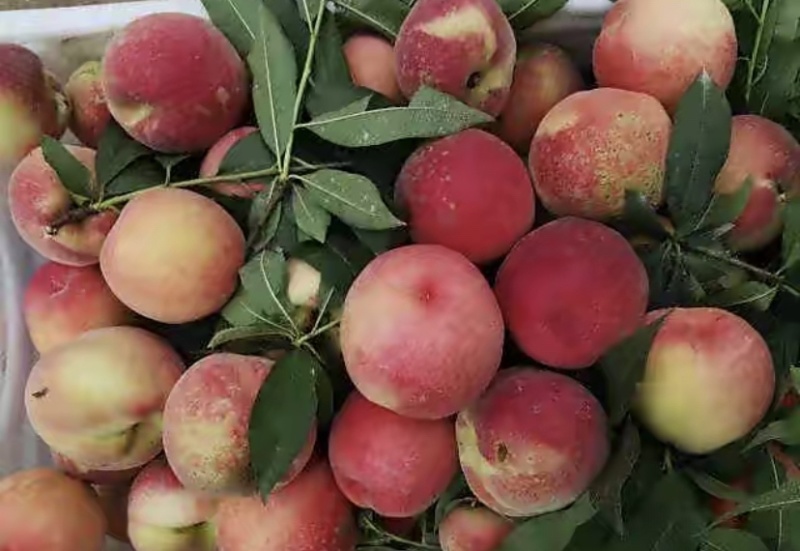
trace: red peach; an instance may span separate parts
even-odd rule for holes
[[[532,368],[513,368],[501,372],[481,399],[458,415],[456,425],[460,462],[469,487],[482,503],[497,513],[514,517],[534,516],[560,509],[570,504],[582,494],[605,466],[609,453],[606,415],[597,399],[584,387],[573,379],[561,374]]]
[[[745,436],[761,421],[772,403],[776,379],[769,348],[761,335],[741,317],[719,308],[677,308],[666,311],[658,310],[648,315],[649,320],[666,314],[649,352],[644,375],[638,387],[634,408],[640,420],[658,438],[689,454],[706,454],[725,446]]]
[[[88,330],[130,324],[133,320],[133,314],[111,292],[97,266],[74,267],[48,262],[38,268],[28,283],[23,299],[23,311],[26,324],[32,342],[39,353],[44,353],[60,345],[73,340]]]
[[[110,210],[91,216],[81,221],[65,225],[56,231],[51,231],[51,226],[73,206],[70,196],[55,172],[45,160],[40,147],[30,152],[19,164],[11,175],[8,186],[9,209],[13,223],[23,240],[38,253],[49,260],[72,266],[85,266],[97,263],[101,247],[117,217],[117,212]],[[90,149],[74,146],[67,146],[68,150],[94,174],[95,151]]]
[[[475,263],[484,264],[503,256],[533,225],[535,214],[535,198],[530,177],[524,163],[512,149],[498,138],[482,130],[470,129],[423,145],[406,161],[397,180],[395,191],[396,202],[405,211],[412,239],[417,243],[438,244],[459,252]]]
[[[138,314],[160,322],[176,324],[197,320],[218,311],[231,297],[238,285],[238,273],[245,260],[245,239],[242,231],[233,218],[216,202],[198,193],[178,188],[155,188],[138,195],[124,207],[117,222],[109,234],[100,254],[100,265],[103,275],[112,291],[121,301]]]
[[[619,0],[608,12],[594,47],[593,60],[594,73],[600,86],[618,88],[647,94],[659,100],[669,112],[674,112],[685,91],[703,70],[707,71],[715,83],[723,89],[731,82],[737,61],[738,49],[736,31],[731,13],[721,0],[672,0],[668,3],[657,0]]]
[[[18,472],[0,480],[0,549],[11,551],[103,551],[106,525],[104,515],[96,496],[88,486],[54,470],[38,468]]]
[[[87,61],[75,70],[70,76],[64,88],[71,107],[71,116],[69,122],[69,126],[74,135],[85,145],[92,148],[97,148],[101,136],[111,118],[101,80],[101,63],[97,61]]]
[[[216,518],[219,551],[288,551],[354,551],[358,538],[358,530],[354,519],[352,507],[337,486],[327,462],[317,458],[290,484],[269,496],[265,503],[258,496],[228,498],[222,501]]]
[[[451,419],[423,420],[404,417],[370,402],[355,391],[348,398],[333,422],[329,445],[329,459],[334,476],[340,489],[350,501],[361,508],[370,509],[385,517],[402,518],[418,515],[430,507],[448,486],[458,469],[458,462],[454,428]]]
[[[185,487],[191,490],[219,494],[247,494],[255,490],[250,464],[248,429],[252,408],[259,390],[271,371],[274,362],[265,358],[226,353],[218,353],[205,357],[189,367],[175,386],[167,399],[164,411],[164,449],[168,460],[177,477]],[[303,469],[312,454],[316,440],[316,426],[314,426],[302,451],[297,457],[281,483],[286,485]]]
[[[0,167],[12,167],[39,144],[44,134],[59,140],[65,131],[69,110],[69,106],[55,77],[44,69],[42,61],[36,53],[20,45],[0,42],[0,130]]]
[[[538,198],[549,211],[558,216],[575,216],[605,221],[623,213],[626,190],[640,191],[654,207],[661,203],[666,159],[671,131],[671,121],[661,105],[650,96],[621,90],[602,88],[572,94],[553,107],[541,122],[530,146],[529,164]]]
[[[647,307],[649,291],[647,272],[631,246],[624,237],[609,227],[593,221],[567,217],[549,223],[536,229],[518,242],[503,262],[496,276],[495,291],[507,325],[516,343],[529,357],[550,367],[565,369],[579,369],[589,367],[613,346],[635,331],[641,324]]]
[[[84,469],[78,464],[69,458],[53,450],[50,450],[52,460],[55,467],[59,470],[72,477],[97,486],[118,486],[130,482],[142,469],[143,465],[119,471],[107,470],[88,470]]]
[[[439,541],[443,551],[493,551],[498,548],[515,527],[512,522],[484,507],[471,507],[461,506],[451,511],[443,520],[439,528]]]
[[[518,55],[508,102],[499,119],[498,135],[521,154],[527,154],[534,135],[543,118],[555,105],[568,96],[585,88],[585,83],[577,67],[564,50],[552,44],[534,44],[521,49]]]
[[[199,173],[200,178],[210,178],[218,175],[220,166],[231,148],[244,138],[258,131],[258,127],[244,126],[230,131],[217,141],[208,151],[202,162]],[[266,188],[267,184],[259,182],[222,182],[210,187],[215,191],[223,195],[235,197],[251,198]]]
[[[387,531],[392,534],[403,537],[407,537],[413,534],[419,522],[419,517],[401,517],[399,518],[383,517],[380,520],[380,525]]]
[[[800,145],[786,129],[771,120],[755,115],[740,115],[733,118],[730,150],[726,163],[718,176],[715,186],[716,193],[729,194],[738,191],[750,176],[754,184],[747,206],[736,222],[729,236],[730,243],[737,249],[747,251],[761,248],[774,240],[780,235],[782,227],[782,210],[779,191],[800,192]]]
[[[407,245],[379,255],[361,272],[347,293],[341,321],[340,342],[347,371],[356,388],[370,401],[405,416],[422,419],[438,419],[452,415],[476,399],[489,384],[499,368],[504,344],[504,325],[498,304],[481,272],[462,255],[439,245]]]
[[[515,35],[506,17],[494,0],[417,0],[402,25],[395,43],[397,78],[400,88],[408,99],[424,86],[437,89],[493,116],[498,115],[506,105],[512,81],[517,50]]]
[[[243,61],[226,37],[207,20],[193,15],[178,13],[155,13],[138,18],[116,33],[108,45],[103,60],[103,85],[112,117],[134,138],[155,150],[167,153],[188,153],[206,150],[241,121],[248,104],[248,77]]]
[[[358,86],[377,92],[396,104],[402,104],[405,99],[399,88],[397,81],[394,48],[390,42],[379,36],[370,33],[358,32],[347,39],[343,46],[343,53],[353,82]]]

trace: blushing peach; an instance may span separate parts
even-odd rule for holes
[[[210,178],[218,175],[221,164],[231,149],[244,138],[258,131],[258,127],[248,126],[243,126],[227,133],[214,144],[205,155],[200,168],[199,174],[200,178]],[[251,198],[266,188],[267,184],[260,182],[223,182],[210,186],[215,191],[223,195],[235,197]]]
[[[73,133],[84,145],[96,149],[102,134],[111,119],[101,81],[101,63],[97,61],[87,61],[77,68],[70,76],[64,87],[65,93],[71,106],[71,115],[69,121],[69,128]]]
[[[530,368],[512,368],[501,372],[484,395],[478,401],[458,415],[456,428],[461,466],[469,487],[482,503],[497,513],[513,517],[535,516],[560,509],[574,502],[589,486],[604,467],[609,455],[606,415],[597,399],[584,387],[573,379],[561,374]]]
[[[144,466],[142,465],[119,471],[109,470],[86,470],[69,458],[55,451],[50,450],[54,467],[72,477],[89,483],[96,486],[101,486],[116,487],[131,482]]]
[[[450,512],[443,520],[439,528],[439,541],[443,551],[493,551],[497,549],[514,528],[514,524],[507,519],[484,507],[479,506],[475,507],[460,506]]]
[[[396,104],[402,104],[405,100],[397,82],[395,57],[393,45],[385,39],[372,33],[357,32],[346,40],[343,46],[343,53],[353,81],[356,85],[378,93]]]
[[[347,371],[356,388],[370,401],[405,416],[422,419],[438,419],[452,415],[476,399],[489,384],[499,368],[504,342],[504,325],[498,304],[481,272],[462,255],[439,245],[407,245],[378,255],[359,275],[347,293],[341,322],[340,343]]]

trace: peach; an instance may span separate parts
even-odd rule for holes
[[[106,522],[97,497],[88,486],[54,470],[42,468],[37,468],[18,472],[0,480],[0,549],[11,551],[103,551]]]
[[[417,243],[438,244],[459,252],[475,263],[484,264],[502,257],[533,225],[535,214],[535,197],[530,177],[524,163],[512,149],[498,138],[482,130],[470,129],[421,146],[405,163],[396,182],[395,193],[396,202],[405,213],[412,238]]]
[[[408,99],[424,86],[437,89],[493,116],[497,116],[506,105],[512,81],[517,50],[515,35],[506,17],[494,0],[418,0],[402,24],[395,43],[397,79],[401,90]]]
[[[271,371],[274,362],[265,358],[226,353],[218,353],[205,357],[189,367],[175,386],[167,399],[164,411],[164,447],[167,458],[178,479],[189,490],[219,494],[244,494],[254,492],[255,486],[250,466],[248,429],[252,408],[259,390]],[[316,427],[312,428],[305,446],[281,482],[287,484],[302,470],[312,454],[316,439]]]
[[[28,283],[23,299],[23,313],[31,340],[39,353],[45,353],[54,348],[73,340],[88,330],[130,324],[133,320],[133,314],[111,292],[97,266],[74,267],[48,262],[38,268]]]
[[[101,80],[101,63],[97,61],[87,61],[77,68],[70,76],[64,87],[65,93],[71,106],[71,115],[69,121],[69,128],[73,133],[84,145],[96,149],[102,134],[111,118]]]
[[[131,542],[136,551],[216,551],[215,532],[213,520],[219,502],[216,498],[186,489],[176,477],[166,462],[159,459],[149,464],[135,479],[130,490],[127,515],[128,519],[127,531]]]
[[[72,266],[84,266],[97,264],[101,246],[118,216],[114,210],[104,211],[58,228],[52,226],[73,207],[70,195],[44,157],[40,147],[30,152],[17,166],[11,175],[8,185],[8,196],[11,218],[22,239],[39,254],[49,260]],[[87,148],[67,145],[67,149],[93,173],[94,169],[95,151]]]
[[[613,346],[638,329],[644,317],[648,301],[649,287],[647,272],[631,246],[618,232],[598,222],[568,217],[550,222],[534,230],[518,242],[503,262],[496,276],[495,291],[507,325],[517,345],[531,358],[553,368],[578,369],[589,367]]]
[[[231,148],[244,138],[258,131],[258,127],[244,126],[230,131],[217,141],[207,152],[202,162],[199,173],[200,178],[210,178],[218,175],[220,166]],[[265,189],[268,184],[260,182],[223,182],[209,186],[216,192],[228,196],[246,198],[252,198],[261,191]]]
[[[337,487],[328,463],[321,459],[315,459],[292,483],[269,496],[265,502],[257,496],[227,498],[221,501],[216,519],[219,551],[287,551],[354,551],[358,538],[358,530],[354,519],[353,508]]]
[[[142,465],[119,471],[109,470],[86,470],[69,458],[55,451],[50,450],[53,464],[57,469],[72,477],[97,486],[103,486],[114,487],[128,483],[140,472],[144,465]]]
[[[406,245],[383,253],[371,261],[358,276],[347,293],[340,325],[340,342],[346,369],[357,390],[372,402],[399,414],[418,419],[438,419],[453,415],[477,398],[489,384],[499,368],[504,344],[504,326],[501,312],[488,284],[479,270],[462,255],[439,245]]]
[[[379,520],[381,527],[391,534],[403,537],[407,537],[412,535],[416,529],[419,522],[419,517],[402,517],[398,518],[382,517]]]
[[[704,454],[712,452],[745,436],[761,421],[771,405],[775,389],[776,377],[769,349],[761,335],[741,317],[722,309],[696,307],[654,311],[648,319],[665,317],[648,354],[644,375],[638,386],[635,402],[635,410],[639,419],[658,438],[689,454]]]
[[[245,261],[245,237],[235,220],[216,202],[195,192],[177,188],[155,188],[138,195],[124,207],[117,222],[108,235],[100,255],[100,268],[111,290],[121,301],[138,314],[160,322],[176,324],[198,320],[219,310],[231,297],[238,285],[238,273]]]
[[[543,118],[555,105],[568,96],[585,88],[585,83],[576,65],[564,50],[552,44],[534,44],[521,49],[518,53],[513,82],[507,104],[500,116],[497,127],[498,135],[521,154],[527,154],[534,135]]]
[[[599,86],[617,88],[648,94],[661,102],[669,112],[673,112],[686,90],[703,70],[707,71],[715,83],[725,90],[732,79],[737,61],[738,49],[736,33],[732,16],[722,0],[673,0],[667,3],[656,0],[619,0],[608,12],[594,47],[593,60],[594,73]]]
[[[245,65],[234,48],[222,33],[207,20],[193,15],[177,13],[155,13],[138,18],[116,33],[108,45],[103,59],[102,80],[110,112],[115,120],[135,139],[155,150],[167,153],[188,153],[206,150],[241,121],[248,105],[250,91]]]
[[[329,447],[329,461],[338,486],[347,498],[356,505],[390,518],[403,518],[422,514],[444,492],[459,468],[453,423],[449,419],[427,420],[404,417],[370,402],[357,392],[352,392],[332,423]]]
[[[480,506],[474,507],[460,506],[448,513],[439,526],[439,541],[443,551],[493,551],[498,548],[513,529],[514,525],[510,521],[488,509]]]
[[[121,471],[144,465],[161,452],[162,410],[168,393],[180,376],[183,366],[181,358],[160,338],[142,329],[130,327],[111,327],[92,330],[42,356],[32,368],[25,389],[25,406],[31,425],[41,438],[56,452],[69,458],[81,472],[92,470]]]
[[[534,516],[561,509],[575,501],[589,486],[604,467],[609,455],[606,414],[595,397],[574,379],[558,373],[537,369],[520,367],[503,370],[480,400],[458,414],[456,425],[460,462],[469,487],[482,503],[499,514],[514,517]]]
[[[130,539],[128,535],[128,520],[127,516],[128,500],[130,489],[130,481],[125,484],[102,485],[96,484],[93,487],[98,497],[102,509],[106,518],[107,524],[106,534],[117,541],[124,543],[130,543]]]
[[[729,194],[738,191],[748,178],[752,178],[753,186],[748,203],[729,234],[729,241],[735,249],[749,251],[761,248],[773,241],[780,235],[783,226],[781,201],[779,195],[782,190],[791,193],[800,192],[800,145],[786,129],[771,120],[755,115],[738,115],[733,118],[730,150],[728,158],[715,183],[715,191],[719,194]]]
[[[53,75],[46,71],[38,54],[20,45],[0,42],[0,130],[0,167],[12,167],[39,144],[44,134],[59,140],[66,129],[69,107],[60,85]]]
[[[343,53],[353,81],[355,85],[377,92],[395,104],[403,104],[405,99],[397,83],[394,47],[391,43],[382,37],[371,33],[363,32],[357,32],[346,40],[343,46]]]
[[[626,189],[641,192],[654,207],[662,202],[666,158],[671,131],[671,121],[661,105],[650,96],[616,89],[601,88],[572,94],[553,107],[541,122],[530,145],[529,164],[537,194],[545,208],[556,216],[572,216],[607,221],[623,213]]]

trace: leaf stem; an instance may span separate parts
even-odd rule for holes
[[[393,542],[404,545],[407,545],[417,549],[423,549],[441,551],[441,546],[430,544],[412,541],[385,531],[378,526],[370,519],[366,515],[361,519],[367,526],[371,530],[385,538]]]
[[[308,342],[313,339],[338,326],[342,320],[336,319],[324,325],[320,326],[299,338],[294,342],[295,346],[300,347]]]

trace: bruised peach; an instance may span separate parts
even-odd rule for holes
[[[405,98],[399,88],[396,76],[395,57],[393,45],[385,39],[372,33],[357,32],[346,40],[343,46],[343,53],[353,82],[358,86],[377,92],[395,104],[402,104]]]
[[[446,515],[439,527],[439,541],[443,551],[494,551],[499,548],[502,543],[514,528],[514,524],[507,519],[487,508],[479,506],[475,507],[459,506]]]
[[[229,131],[213,145],[206,154],[201,165],[199,174],[200,178],[210,178],[218,175],[220,167],[226,156],[232,148],[244,138],[258,131],[257,127],[245,126]],[[222,182],[209,186],[215,191],[223,195],[236,197],[251,198],[266,188],[267,184],[259,182]]]
[[[111,119],[101,81],[101,63],[97,61],[87,61],[72,73],[64,87],[65,92],[71,107],[71,113],[69,121],[69,128],[82,143],[88,147],[97,148],[100,137]]]

